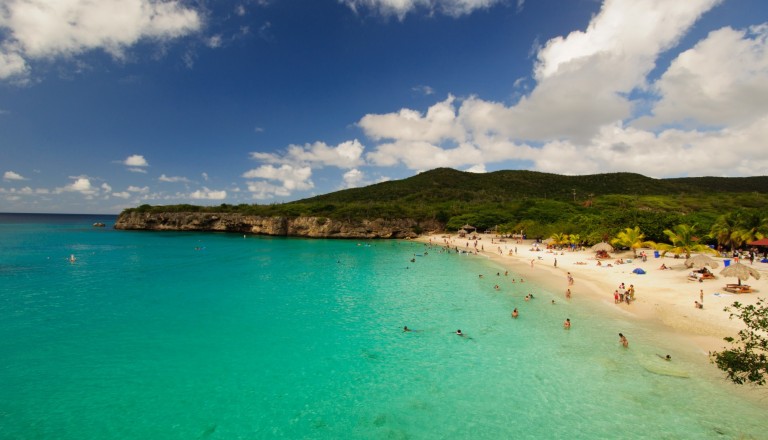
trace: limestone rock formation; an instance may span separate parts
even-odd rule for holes
[[[132,230],[182,231],[211,231],[232,232],[276,236],[289,236],[319,238],[369,238],[413,238],[422,233],[442,230],[442,226],[436,221],[418,221],[411,219],[386,219],[336,220],[323,217],[271,217],[251,216],[234,213],[209,213],[177,212],[161,213],[127,212],[120,215],[115,224],[115,229]]]

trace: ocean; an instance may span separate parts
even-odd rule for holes
[[[766,402],[730,384],[695,352],[669,337],[658,341],[637,322],[612,313],[599,304],[584,304],[530,283],[510,282],[520,278],[482,257],[445,252],[412,241],[369,241],[278,238],[212,233],[114,231],[114,216],[81,216],[0,214],[0,438],[5,439],[435,439],[610,439],[683,439],[766,438]],[[618,345],[619,331],[630,337],[629,350]],[[658,359],[658,354],[674,353],[672,363]],[[569,331],[561,326],[566,317],[574,323]],[[509,317],[513,307],[521,310],[519,319]],[[107,224],[106,229],[91,226],[97,220]]]

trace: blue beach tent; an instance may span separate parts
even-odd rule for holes
[[[641,268],[635,268],[633,271],[633,273],[638,274],[645,274],[646,272]]]

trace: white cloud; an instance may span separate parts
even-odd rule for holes
[[[143,194],[147,194],[149,191],[149,187],[144,186],[146,187],[129,186],[127,189],[128,192]]]
[[[190,180],[188,178],[179,176],[167,176],[163,174],[157,179],[162,182],[176,183],[180,182],[185,183],[190,183]]]
[[[190,198],[200,200],[221,200],[227,198],[227,192],[224,190],[219,191],[211,190],[205,187],[200,190],[195,191],[190,194]]]
[[[696,44],[693,48],[682,53],[672,62],[669,68],[654,85],[654,90],[662,97],[653,108],[653,116],[637,122],[644,126],[655,126],[672,124],[722,126],[748,122],[765,115],[768,96],[768,23],[745,30],[736,30],[727,27],[710,33],[705,39]]]
[[[10,181],[16,181],[27,180],[26,178],[19,174],[13,171],[5,171],[3,175],[3,180]]]
[[[487,172],[486,168],[484,164],[478,164],[466,169],[467,172],[476,173],[485,173]]]
[[[213,48],[220,48],[223,42],[223,37],[219,34],[211,36],[207,39],[206,43],[208,47]]]
[[[120,192],[112,193],[112,196],[118,198],[127,199],[131,197],[131,195],[129,192],[123,191],[124,192]]]
[[[316,142],[312,144],[306,144],[302,146],[296,145],[290,145],[284,154],[255,152],[250,154],[251,158],[263,162],[271,164],[305,165],[309,164],[319,166],[334,166],[340,168],[352,168],[362,164],[362,155],[364,147],[357,139],[350,141],[345,141],[334,147],[321,142]]]
[[[254,199],[264,200],[273,198],[277,196],[285,197],[291,194],[289,190],[282,186],[272,184],[266,181],[255,181],[246,183],[248,191],[252,193]]]
[[[361,186],[364,181],[364,173],[357,169],[352,169],[344,173],[343,178],[345,188],[352,188]]]
[[[209,179],[209,177],[207,173],[206,172],[202,172],[204,173],[201,173],[202,178],[203,176],[204,181],[208,181]]]
[[[498,3],[504,3],[506,0],[338,0],[357,12],[363,9],[368,9],[385,16],[395,16],[402,20],[407,14],[416,10],[423,10],[429,14],[437,12],[454,17],[469,14],[478,9],[486,9]]]
[[[112,187],[108,184],[105,182],[106,183],[102,183],[101,188],[104,192],[108,193],[112,191]]]
[[[123,161],[123,164],[129,167],[147,167],[150,165],[142,155],[131,155]]]
[[[73,182],[63,187],[56,188],[55,193],[58,194],[65,192],[77,192],[86,196],[92,196],[97,195],[99,191],[98,187],[94,187],[88,177],[81,176],[79,177],[71,177],[69,178],[74,179]]]
[[[413,91],[427,96],[432,95],[436,92],[434,90],[432,87],[425,85],[419,85],[412,88]]]
[[[768,24],[741,31],[725,28],[711,33],[708,37],[676,57],[654,85],[647,84],[661,54],[678,44],[684,34],[702,14],[717,4],[718,0],[699,0],[687,2],[606,0],[599,14],[595,15],[586,30],[553,39],[538,49],[534,71],[535,87],[514,105],[488,101],[472,96],[460,100],[451,97],[428,108],[425,113],[406,108],[394,113],[364,115],[357,124],[369,139],[379,142],[364,156],[370,165],[391,166],[402,164],[414,170],[446,166],[483,172],[488,164],[509,161],[524,161],[536,170],[573,174],[628,170],[659,177],[679,175],[765,174],[766,166],[761,148],[768,133],[768,83]],[[636,119],[650,108],[654,114],[650,117]],[[717,157],[718,161],[704,161],[700,158]]]
[[[313,188],[314,184],[310,179],[312,174],[312,170],[309,166],[303,167],[295,167],[291,165],[285,164],[278,168],[271,165],[263,165],[257,168],[244,173],[242,177],[249,179],[262,179],[279,181],[285,189],[289,191],[300,190],[307,190]]]
[[[196,32],[202,27],[202,20],[197,11],[184,6],[180,1],[138,0],[58,0],[54,1],[34,0],[6,0],[0,11],[0,31],[7,38],[0,48],[0,79],[26,75],[29,71],[29,61],[38,59],[69,58],[91,50],[103,50],[117,59],[123,59],[127,48],[143,40],[166,40],[176,38]]]
[[[456,99],[450,95],[446,100],[430,107],[427,112],[423,115],[417,111],[408,109],[402,109],[397,113],[392,113],[380,115],[370,114],[363,117],[358,124],[364,131],[367,136],[375,140],[388,139],[393,139],[409,141],[418,141],[438,143],[447,139],[460,141],[464,139],[464,130],[456,124],[456,116],[453,104]]]

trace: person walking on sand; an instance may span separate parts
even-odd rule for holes
[[[628,348],[628,341],[626,337],[621,333],[619,333],[620,339],[619,341],[624,348]]]
[[[703,299],[704,295],[703,293],[703,289],[700,289],[700,301],[703,305]]]

